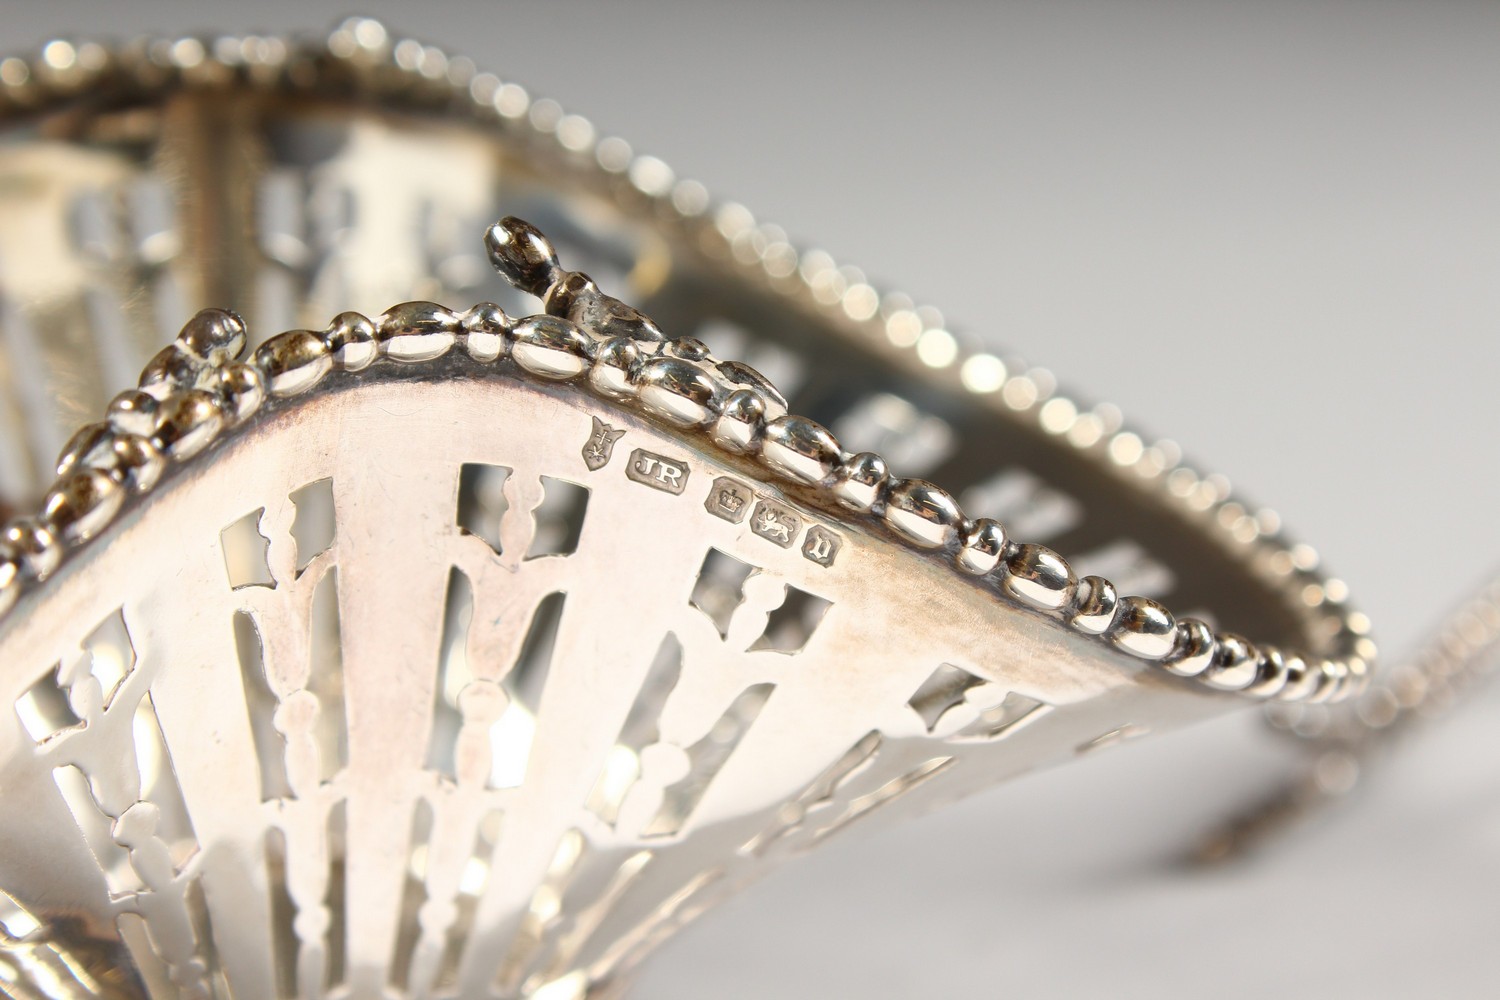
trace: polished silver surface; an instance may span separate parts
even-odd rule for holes
[[[1234,500],[1221,479],[1193,471],[1171,442],[1148,443],[1106,406],[1087,410],[1056,391],[1049,374],[966,349],[927,311],[810,252],[804,260],[738,205],[715,205],[651,157],[631,159],[624,143],[599,139],[585,122],[432,47],[394,38],[379,23],[355,17],[323,39],[300,42],[256,37],[144,42],[116,49],[59,42],[28,62],[11,59],[6,97],[18,122],[42,116],[88,142],[33,142],[24,130],[12,135],[12,227],[47,226],[73,265],[47,299],[17,298],[9,312],[7,343],[13,355],[46,346],[24,380],[12,363],[13,439],[43,465],[50,420],[105,405],[107,378],[98,364],[148,336],[149,315],[114,315],[97,291],[151,279],[158,311],[188,295],[217,297],[213,306],[305,318],[326,301],[325,317],[382,293],[486,289],[481,257],[459,235],[497,196],[538,209],[586,255],[613,269],[677,335],[659,355],[642,357],[639,345],[660,343],[660,327],[580,272],[563,271],[555,250],[529,223],[501,223],[487,230],[485,257],[548,310],[480,343],[498,358],[504,332],[515,364],[541,379],[569,380],[592,368],[597,346],[574,321],[586,321],[598,341],[612,341],[598,385],[681,427],[713,426],[726,448],[757,453],[774,472],[805,484],[827,484],[916,546],[953,551],[971,517],[1014,511],[1009,533],[1021,537],[997,582],[1035,609],[1063,613],[1076,597],[1076,572],[1035,533],[1104,552],[1153,591],[1128,599],[1108,638],[1119,649],[1155,661],[1187,648],[1195,618],[1176,619],[1161,599],[1203,610],[1231,641],[1202,676],[1215,688],[1286,696],[1256,681],[1277,662],[1237,637],[1241,630],[1308,657],[1314,699],[1345,698],[1365,685],[1374,649],[1341,581],[1324,579],[1313,550],[1283,538],[1277,516]],[[193,329],[148,363],[140,388],[160,403],[148,422],[155,445],[173,459],[190,458],[250,409],[258,391],[252,375],[204,364],[196,340],[227,336]],[[325,377],[346,345],[347,321],[326,332],[291,330],[255,348],[256,365],[270,394],[301,392]],[[434,302],[409,301],[374,321],[374,350],[400,362],[442,357],[467,332],[459,315]],[[933,427],[951,444],[941,484],[887,476],[862,498],[832,432],[847,417],[857,437],[873,427],[883,448],[931,460]],[[693,334],[727,321],[766,340],[754,347],[809,375],[792,407],[748,364],[716,360]],[[57,545],[80,540],[107,518],[117,492],[83,475],[54,496],[68,519]],[[49,478],[41,471],[5,486],[16,507]],[[69,160],[108,161],[115,173],[71,178]],[[50,410],[24,403],[22,385],[48,384]],[[55,216],[38,216],[32,187],[53,190]],[[114,100],[67,118],[74,103],[102,93]],[[1029,467],[990,468],[1020,451]],[[112,404],[129,412],[144,403],[131,393]],[[965,512],[955,493],[975,494],[979,508]],[[733,386],[748,388],[721,418]],[[917,419],[924,396],[938,411]],[[240,380],[244,398],[219,392]],[[34,338],[50,322],[58,334]]]
[[[909,481],[895,481],[898,503],[894,520],[885,515],[895,531],[919,543],[936,543],[939,547],[950,548],[968,537],[968,527],[948,524],[956,515],[949,509],[953,498],[938,486],[911,486]],[[1109,424],[1107,415],[1094,422],[1076,420],[1079,410],[1075,404],[1052,396],[1052,389],[1042,376],[1017,375],[1018,381],[1003,382],[1007,405],[1022,404],[1021,411],[1034,411],[1038,426],[1047,433],[1065,433],[1071,443],[1086,442],[1095,431],[1095,423]],[[1263,697],[1275,694],[1274,682],[1279,679],[1284,658],[1276,648],[1259,649],[1228,642],[1204,668],[1214,682],[1227,688],[1250,688]],[[44,509],[55,510],[59,520],[49,521],[48,528],[61,529],[64,541],[80,541],[97,531],[98,524],[108,520],[109,499],[90,489],[90,485],[102,485],[92,473],[84,473],[87,482],[69,482],[59,501],[47,500]],[[588,367],[587,347],[575,338],[540,336],[524,340],[528,349],[522,354],[532,362],[528,364],[519,355],[515,362],[523,370],[543,378],[570,378]],[[294,337],[277,344],[266,360],[274,363],[283,393],[304,390],[328,374],[323,352],[308,336]],[[1137,602],[1130,605],[1131,613],[1125,620],[1138,623],[1140,628],[1123,632],[1124,641],[1117,637],[1115,641],[1129,651],[1154,659],[1166,657],[1173,651],[1171,618],[1158,604]],[[214,438],[213,421],[213,407],[204,396],[194,396],[186,404],[173,400],[172,417],[161,424],[172,431],[162,444],[177,446],[175,457],[187,458],[203,447],[203,437]],[[459,335],[450,321],[442,321],[437,330],[423,330],[420,325],[388,324],[396,348],[386,356],[415,362],[428,359],[453,347]],[[708,413],[701,407],[693,409],[692,379],[676,363],[658,385],[690,389],[684,393],[668,391],[656,397],[654,403],[642,401],[647,409],[662,418],[686,425],[696,425],[708,419]],[[753,412],[754,407],[746,404],[741,408],[719,415],[712,441],[740,444],[742,448],[752,448],[762,415]],[[1131,464],[1150,451],[1132,434],[1125,432],[1117,437],[1106,438],[1109,459],[1137,472],[1142,466]],[[925,365],[944,358],[957,349],[945,330],[934,329],[918,333],[919,357]],[[1232,502],[1219,507],[1211,500],[1209,504],[1222,527],[1229,528],[1229,537],[1247,536],[1257,542],[1257,528],[1246,529],[1245,510]],[[643,479],[661,482],[682,480],[682,475],[663,476],[659,471],[662,458],[672,459],[665,449],[643,450],[639,467],[633,459],[629,468],[641,468]],[[786,460],[786,471],[801,469],[804,476],[829,473],[814,448],[812,457],[789,448],[782,457]],[[772,537],[777,535],[774,525],[787,525],[788,515],[797,516],[799,512],[782,501],[766,500],[767,508],[773,516],[765,524]],[[862,301],[871,295],[867,287],[854,282],[853,297],[837,301],[836,306],[848,316],[862,315]],[[1302,696],[1330,696],[1346,693],[1337,681],[1326,683],[1318,680],[1316,671],[1313,685],[1302,689]],[[1089,747],[1111,745],[1140,731],[1132,726],[1121,726],[1090,741]],[[1201,633],[1192,630],[1191,622],[1184,622],[1183,635],[1190,637],[1178,642],[1185,663],[1194,661],[1199,653],[1191,638]],[[474,358],[499,357],[506,341],[491,331]],[[661,187],[661,173],[644,164],[639,171],[632,169],[632,180],[638,172],[644,184],[636,189]],[[987,362],[982,361],[972,369],[979,374],[966,378],[967,387],[994,385],[994,379],[983,377]],[[1294,561],[1293,569],[1278,570],[1273,559],[1270,572],[1274,580],[1278,572],[1284,577],[1303,568],[1295,565],[1296,558],[1305,558],[1305,551],[1288,549],[1287,556]],[[11,531],[18,540],[26,537],[39,538],[45,533],[22,522]],[[39,551],[32,545],[36,563],[31,573],[38,576],[50,571],[41,567],[41,561],[53,558],[53,550]],[[430,68],[441,55],[431,57],[424,51],[411,65],[417,69]],[[1332,588],[1325,594],[1319,594],[1311,606],[1316,609],[1328,598],[1335,604],[1343,604]],[[841,489],[849,489],[855,477],[839,474],[834,479]],[[635,360],[627,357],[612,370],[628,371],[634,366]],[[869,507],[883,502],[878,489],[864,501]],[[1090,501],[1116,494],[1102,490],[1088,491]],[[1231,599],[1218,605],[1232,613],[1240,604]],[[575,121],[570,123],[570,134],[575,141],[582,126]],[[786,253],[778,245],[773,256],[779,266]],[[328,351],[338,350],[337,341],[330,338],[323,346]],[[1177,485],[1186,488],[1193,480],[1188,476],[1179,476]],[[75,516],[81,512],[97,518],[92,524]],[[628,380],[614,382],[616,388],[627,392]],[[1147,466],[1163,462],[1159,454],[1150,457]],[[1089,616],[1084,614],[1080,631],[1088,631]],[[959,564],[967,569],[968,556],[959,554]],[[1065,606],[1053,604],[1066,618],[1070,613]],[[949,470],[940,480],[951,483],[953,472]],[[1182,590],[1194,594],[1191,584],[1183,584]],[[127,824],[126,836],[134,837],[133,828]],[[316,323],[320,320],[298,318],[300,322]],[[681,466],[672,465],[679,473],[689,471]],[[860,499],[856,493],[850,499],[858,506]],[[970,362],[964,362],[964,371],[970,374]],[[1309,591],[1298,591],[1300,598],[1307,598]],[[836,421],[826,415],[823,420],[836,425]],[[896,473],[908,472],[905,467],[897,466]],[[584,443],[573,448],[587,450],[588,444]],[[610,432],[605,430],[600,440],[607,440]],[[1185,667],[1184,673],[1203,673]],[[1089,523],[1099,524],[1101,520],[1094,516]],[[881,444],[880,451],[892,450],[887,445]],[[1018,531],[1017,535],[1025,540],[1029,535]],[[1167,468],[1175,464],[1175,458],[1166,462]],[[872,469],[872,463],[866,462],[862,469]],[[420,294],[437,294],[423,288]],[[271,366],[267,366],[264,373],[272,375]],[[883,482],[886,474],[878,473],[878,479]],[[255,410],[255,405],[247,405],[246,411]],[[555,334],[565,328],[551,328]],[[1275,528],[1265,529],[1274,536]],[[602,384],[609,385],[607,374]],[[616,461],[626,457],[623,451]],[[220,419],[227,421],[227,411]],[[1000,391],[997,386],[987,391]]]
[[[1029,769],[1086,752],[1112,732],[1164,730],[1234,705],[1118,660],[1056,621],[1013,608],[964,574],[695,438],[524,366],[481,365],[454,351],[440,361],[387,360],[356,373],[268,380],[273,402],[208,454],[186,463],[96,544],[82,547],[0,625],[2,700],[15,710],[0,739],[7,807],[0,819],[6,939],[0,960],[19,996],[596,996],[612,986],[671,931],[760,873],[867,815],[890,821]],[[257,356],[269,374],[286,357],[322,357],[297,333],[270,339]],[[375,324],[402,342],[390,318],[418,311],[402,306]],[[922,627],[911,628],[912,589],[921,593]]]
[[[370,364],[365,352],[349,353],[352,331],[369,329],[374,356],[406,366],[438,361],[477,335],[475,361],[512,361],[521,372],[551,383],[578,380],[600,359],[611,375],[593,388],[675,428],[709,432],[732,455],[752,455],[771,474],[848,508],[846,464],[853,461],[830,431],[806,417],[785,413],[786,397],[744,362],[719,360],[696,338],[663,339],[657,325],[637,310],[604,293],[583,273],[564,270],[550,241],[530,223],[508,216],[486,230],[487,256],[501,275],[542,302],[550,312],[514,321],[495,303],[482,303],[462,314],[428,301],[395,305],[372,320],[342,312],[323,331],[293,330],[270,337],[255,350],[252,365],[240,361],[248,343],[241,317],[218,308],[202,309],[144,369],[137,389],[124,391],[108,408],[119,421],[91,424],[74,434],[56,464],[59,479],[45,497],[39,518],[59,555],[99,534],[120,512],[128,493],[149,494],[160,476],[163,457],[187,462],[271,398],[298,396],[319,387],[342,361],[361,372]],[[1302,639],[1307,656],[1324,647],[1336,655],[1313,660],[1289,688],[1285,655],[1273,646],[1260,651],[1239,635],[1206,633],[1146,596],[1119,597],[1115,583],[1095,575],[1080,581],[1066,559],[1045,546],[1011,542],[1003,526],[985,517],[971,522],[950,493],[927,481],[887,478],[872,485],[867,515],[913,548],[940,552],[956,568],[1031,609],[1058,614],[1071,628],[1145,660],[1161,662],[1176,676],[1195,676],[1211,688],[1291,701],[1333,702],[1360,693],[1366,680],[1370,645],[1353,617],[1313,619]],[[807,519],[771,499],[731,512],[748,516],[752,531],[786,548],[797,545]],[[633,480],[677,496],[687,487],[688,468],[662,454],[636,449],[626,471]],[[829,567],[844,543],[829,530],[808,528],[802,554]],[[618,434],[598,418],[585,450],[593,468],[603,466]],[[722,486],[705,502],[710,512],[728,496],[748,504],[750,486]],[[16,572],[0,595],[0,614],[14,604],[28,580]],[[1202,672],[1171,668],[1172,660],[1196,661],[1207,654],[1210,660]],[[1292,552],[1264,544],[1264,557],[1290,560]],[[741,430],[728,435],[721,426],[725,413]],[[149,423],[137,412],[143,404],[152,411]],[[55,569],[32,574],[42,584]]]

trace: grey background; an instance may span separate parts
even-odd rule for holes
[[[1374,620],[1388,655],[1409,649],[1445,608],[1500,565],[1497,393],[1500,333],[1500,3],[1467,3],[670,3],[365,3],[363,9],[559,101],[843,260],[944,309],[950,320],[1054,369],[1083,396],[1117,401],[1139,426],[1172,433],[1201,464],[1229,471],[1322,551]],[[683,934],[651,964],[636,995],[649,1000],[968,997],[1491,997],[1500,995],[1500,752],[1500,696],[1492,690],[1413,745],[1357,801],[1247,864],[1202,874],[1172,868],[1173,852],[1250,793],[1270,787],[1289,760],[1249,717],[1143,743],[1024,780],[883,836],[857,836],[788,868]],[[4,5],[8,47],[56,33],[325,28],[346,8],[303,2],[52,2]]]

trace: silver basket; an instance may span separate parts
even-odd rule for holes
[[[856,270],[793,249],[783,234],[510,83],[360,19],[313,43],[264,38],[152,41],[116,48],[60,43],[2,66],[8,126],[0,152],[0,502],[13,513],[0,563],[9,610],[0,627],[0,991],[19,997],[606,997],[658,942],[748,881],[865,817],[889,823],[1031,769],[1229,710],[1252,698],[1333,701],[1359,690],[1371,653],[1363,620],[1276,522],[1100,409],[1060,397],[1047,373],[970,349],[907,299],[877,293]],[[498,277],[478,235],[507,213],[532,219],[592,282],[549,262],[536,282],[519,223],[489,231]]]

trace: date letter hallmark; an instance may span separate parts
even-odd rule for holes
[[[631,457],[626,473],[631,480],[674,495],[681,495],[685,489],[690,471],[684,463],[636,448]]]
[[[753,533],[783,548],[793,548],[806,526],[799,548],[802,557],[825,568],[832,568],[842,545],[842,539],[838,534],[773,500],[757,498],[749,485],[727,476],[721,476],[714,480],[704,503],[707,512],[733,524],[742,524],[749,514],[749,526]]]
[[[709,513],[735,524],[741,523],[749,512],[752,493],[748,486],[728,477],[720,477],[714,481],[708,497],[705,501],[705,508]]]
[[[588,469],[593,472],[602,468],[610,461],[615,443],[625,434],[625,430],[618,430],[596,417],[592,417],[593,424],[590,436],[582,449],[582,456]]]
[[[832,566],[841,546],[841,540],[839,536],[819,525],[814,525],[809,528],[801,548],[804,557],[826,568]]]

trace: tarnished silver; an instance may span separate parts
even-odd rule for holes
[[[890,822],[1045,764],[1261,701],[1333,703],[1361,691],[1374,653],[1365,623],[1312,553],[1161,442],[1058,394],[1048,373],[968,347],[937,316],[727,205],[553,104],[363,18],[312,42],[256,37],[148,41],[118,48],[55,41],[34,58],[0,62],[0,101],[12,127],[0,151],[0,235],[56,254],[0,253],[0,505],[13,510],[0,546],[0,985],[18,997],[604,997],[666,936],[736,889],[857,820]],[[1129,552],[1123,575],[1089,568],[1107,552]]]

